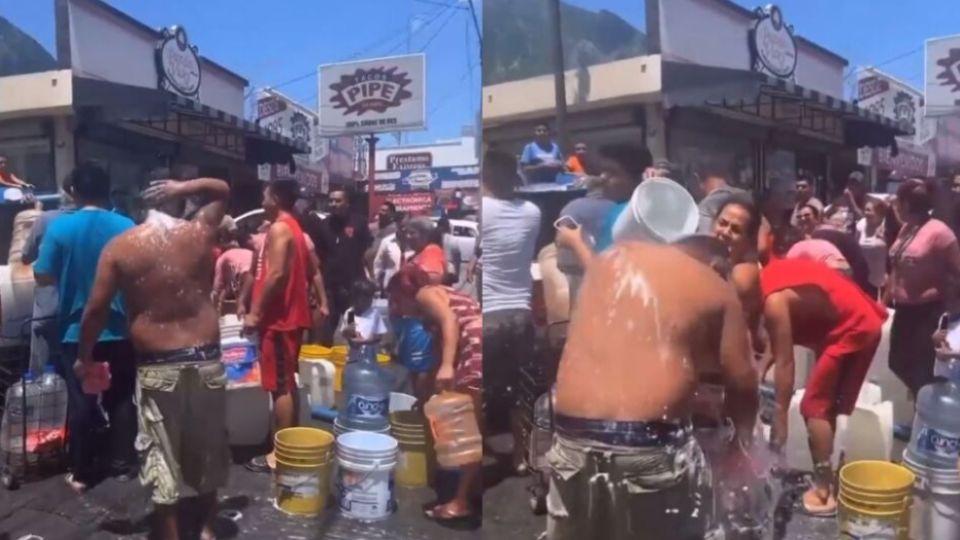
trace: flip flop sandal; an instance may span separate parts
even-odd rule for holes
[[[245,464],[245,468],[251,472],[260,473],[270,473],[271,469],[266,459],[266,456],[258,456],[253,458]]]
[[[838,511],[836,506],[831,510],[813,511],[808,508],[801,494],[797,507],[798,505],[797,511],[808,517],[825,519],[836,518]]]
[[[427,518],[440,523],[461,522],[472,518],[476,515],[469,512],[462,515],[453,514],[448,511],[444,505],[439,505],[433,508],[425,510],[424,514]]]

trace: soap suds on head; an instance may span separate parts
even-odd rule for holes
[[[636,267],[624,253],[622,248],[613,248],[603,255],[611,261],[614,274],[613,282],[614,292],[614,305],[617,305],[620,300],[626,296],[626,300],[633,299],[640,299],[644,308],[652,309],[658,346],[662,346],[663,338],[660,317],[659,301],[652,289],[644,273]],[[616,318],[615,309],[611,309],[610,319]]]

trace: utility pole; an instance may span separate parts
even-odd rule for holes
[[[482,32],[479,24],[477,15],[474,3],[474,0],[468,0],[469,9],[477,36],[478,42],[482,51]]]
[[[553,67],[555,83],[555,105],[556,111],[555,124],[556,138],[562,152],[567,152],[567,146],[566,115],[567,111],[565,81],[564,55],[562,37],[560,5],[560,0],[545,0],[549,4],[550,24],[550,31],[553,53]]]

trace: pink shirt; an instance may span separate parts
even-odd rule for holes
[[[240,289],[242,275],[250,271],[253,259],[253,253],[251,250],[242,248],[231,248],[222,253],[216,261],[214,279],[214,291],[220,292],[222,291],[226,292],[228,297],[236,297]]]
[[[849,266],[848,262],[836,246],[828,241],[820,239],[807,239],[796,243],[786,254],[786,258],[791,259],[803,258],[813,260],[835,269],[849,272]]]
[[[892,272],[893,298],[895,302],[910,305],[940,300],[949,276],[949,258],[951,250],[957,249],[957,238],[951,229],[939,219],[929,219],[915,234],[911,240],[909,231],[902,231],[890,249]],[[902,249],[902,256],[898,256]]]

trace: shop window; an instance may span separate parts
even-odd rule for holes
[[[0,156],[7,157],[8,169],[23,181],[35,185],[38,193],[53,193],[57,191],[57,184],[54,171],[54,160],[50,140],[44,137],[35,138],[0,139]]]

